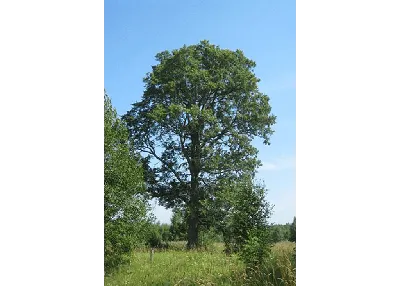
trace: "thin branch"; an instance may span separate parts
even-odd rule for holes
[[[138,148],[139,151],[147,153],[152,155],[157,159],[172,172],[178,181],[182,183],[185,183],[179,176],[177,172],[171,167],[168,165],[166,161],[161,158],[161,157],[157,155],[154,149],[155,148],[147,147],[146,147],[148,150],[140,148]]]
[[[203,148],[208,143],[211,145],[215,144],[216,142],[224,137],[236,122],[237,120],[237,115],[235,115],[235,117],[229,125],[230,126],[225,127],[216,137],[208,138],[204,138],[204,143],[200,146]],[[210,140],[209,142],[207,141]]]

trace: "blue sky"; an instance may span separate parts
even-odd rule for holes
[[[259,158],[264,164],[260,169],[257,176],[269,190],[267,198],[275,207],[271,222],[280,223],[291,222],[295,214],[296,189],[295,180],[296,122],[296,34],[295,1],[277,1],[255,0],[238,1],[218,0],[186,0],[166,1],[144,0],[105,0],[104,39],[104,76],[105,88],[120,115],[126,114],[131,104],[140,100],[144,86],[142,79],[155,63],[155,55],[160,51],[176,49],[186,45],[196,44],[203,40],[207,40],[221,47],[234,50],[241,49],[247,57],[256,62],[255,74],[260,79],[259,88],[261,92],[268,94],[271,99],[272,112],[277,116],[277,123],[274,127],[275,132],[271,138],[271,146],[264,146],[259,139],[254,142],[259,150]],[[155,205],[154,213],[161,222],[169,222],[171,212]]]

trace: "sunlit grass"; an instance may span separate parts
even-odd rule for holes
[[[295,273],[291,258],[295,244],[287,242],[281,242],[272,247],[272,254],[269,267],[260,268],[260,275],[264,280],[258,281],[262,284],[254,284],[254,281],[250,281],[245,276],[245,268],[242,262],[235,255],[227,256],[223,253],[223,244],[216,244],[211,251],[194,251],[176,250],[184,247],[184,243],[178,243],[171,249],[160,251],[155,251],[152,263],[150,260],[150,250],[134,251],[130,257],[130,264],[122,267],[119,271],[105,278],[105,285],[110,286],[133,285],[172,285],[252,285],[286,285],[290,286],[295,285]],[[273,276],[265,271],[272,271],[277,274]]]

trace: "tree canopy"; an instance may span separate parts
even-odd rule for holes
[[[245,57],[242,51],[222,49],[204,40],[197,45],[185,46],[178,50],[160,52],[156,56],[157,63],[144,79],[145,89],[141,101],[134,104],[131,110],[124,116],[136,149],[146,156],[144,160],[146,181],[151,192],[166,207],[185,206],[188,211],[188,248],[197,246],[201,212],[203,203],[214,199],[222,180],[238,180],[243,176],[248,174],[253,175],[260,162],[257,158],[258,151],[251,143],[256,136],[262,138],[264,143],[268,145],[276,117],[272,115],[268,96],[258,90],[257,84],[260,80],[254,74],[255,62]]]

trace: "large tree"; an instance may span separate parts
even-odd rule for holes
[[[147,202],[143,194],[144,188],[143,172],[138,157],[134,152],[128,138],[128,131],[123,121],[119,119],[115,110],[112,106],[110,98],[104,92],[104,263],[105,271],[108,272],[116,267],[123,262],[123,254],[128,253],[133,243],[142,239],[141,236],[144,228],[147,224],[147,215],[148,207]]]
[[[275,122],[275,116],[271,114],[271,107],[269,103],[269,97],[258,90],[257,84],[259,80],[254,73],[255,62],[245,57],[242,51],[222,49],[205,40],[196,45],[185,46],[178,50],[160,52],[156,55],[157,65],[152,67],[152,71],[144,77],[145,90],[140,102],[133,104],[132,108],[124,117],[128,124],[135,147],[147,156],[146,180],[152,193],[166,207],[184,206],[188,213],[188,248],[197,247],[202,206],[204,202],[213,198],[220,179],[235,178],[253,171],[261,164],[257,158],[258,150],[251,144],[254,137],[262,137],[264,144],[269,144],[269,137],[273,132],[271,127]]]

